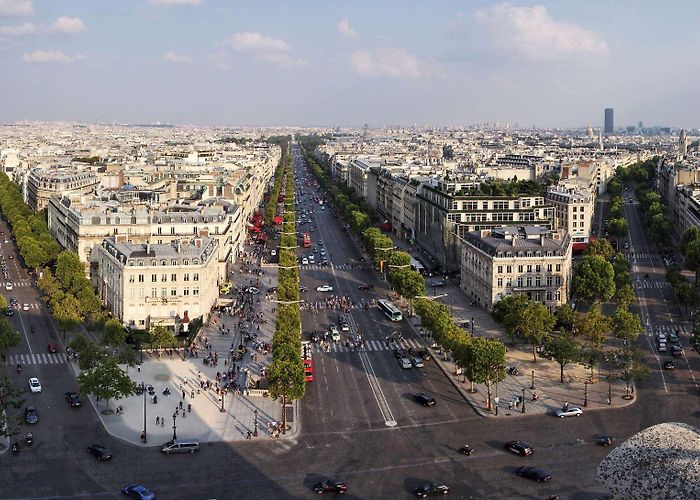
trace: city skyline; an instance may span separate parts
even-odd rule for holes
[[[0,0],[0,60],[7,76],[0,84],[5,97],[0,122],[51,121],[193,124],[197,125],[384,126],[391,124],[445,126],[461,126],[479,123],[517,124],[521,127],[603,127],[603,108],[613,107],[618,127],[638,124],[696,128],[699,105],[690,97],[700,78],[678,48],[694,46],[699,39],[692,22],[700,7],[690,2],[676,2],[673,8],[624,2],[591,1],[582,9],[553,2],[439,2],[426,9],[422,2],[383,2],[378,6],[370,3],[269,1],[262,4],[208,0],[140,0],[96,6],[86,1],[41,3],[28,0]],[[663,37],[651,36],[647,28],[653,20],[655,33],[664,33]]]

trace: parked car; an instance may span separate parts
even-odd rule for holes
[[[407,354],[405,350],[401,348],[394,348],[393,351],[394,356],[398,359],[406,357],[406,353]]]
[[[673,333],[670,333],[668,337],[668,342],[670,342],[672,344],[679,344],[680,342],[680,340],[677,334]]]
[[[87,447],[87,451],[94,456],[97,460],[102,461],[112,460],[112,455],[110,451],[102,445],[98,444],[92,444]]]
[[[338,481],[327,480],[316,483],[313,487],[313,491],[318,494],[329,493],[337,493],[342,494],[346,492],[348,488],[346,483]]]
[[[425,407],[427,407],[432,406],[436,404],[436,399],[424,393],[414,394],[413,398],[415,401]]]
[[[155,499],[155,494],[151,491],[141,485],[128,485],[121,489],[122,494],[126,495],[132,498],[140,500],[151,500]]]
[[[446,484],[442,483],[427,482],[414,490],[415,495],[422,498],[425,498],[429,496],[441,495],[445,495],[449,493],[450,489]]]
[[[439,287],[443,287],[446,286],[447,283],[443,280],[433,280],[430,284],[430,286],[435,288]]]
[[[24,311],[28,311],[30,308],[29,304],[25,303],[24,303],[22,307],[23,312]]]
[[[552,477],[552,475],[546,471],[540,468],[536,467],[529,467],[521,466],[516,469],[516,474],[523,477],[539,482],[545,482],[549,481]]]
[[[518,440],[513,441],[509,441],[505,443],[504,447],[511,452],[521,456],[528,456],[532,454],[533,450],[531,446],[525,443]]]
[[[665,342],[661,343],[661,341],[658,345],[658,351],[661,352],[667,352],[668,350],[667,345]]]
[[[35,407],[31,406],[29,406],[25,408],[24,416],[26,424],[34,424],[38,423],[39,419],[38,413]]]
[[[578,407],[570,407],[566,409],[563,408],[556,411],[556,416],[561,418],[573,416],[577,417],[582,415],[583,413],[582,409]]]

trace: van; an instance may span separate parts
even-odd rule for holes
[[[200,443],[196,440],[172,440],[162,445],[161,452],[165,454],[178,453],[194,453],[200,450]]]

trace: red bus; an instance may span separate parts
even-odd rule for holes
[[[304,369],[305,381],[306,383],[314,381],[313,370],[313,364],[311,346],[308,341],[302,341],[302,360]]]
[[[305,248],[309,248],[311,245],[311,238],[309,233],[307,232],[305,233],[303,233],[303,247]]]

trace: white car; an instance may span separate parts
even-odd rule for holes
[[[332,341],[337,342],[338,342],[341,340],[340,333],[336,331],[332,332],[331,333],[331,337]]]
[[[315,262],[315,257],[314,255],[310,255],[308,258],[309,263],[314,264]]]
[[[249,287],[248,287],[246,291],[251,294],[255,295],[259,294],[259,292],[258,288],[251,286]]]
[[[666,352],[668,351],[667,344],[664,342],[660,342],[658,345],[658,351],[661,352]]]
[[[410,359],[405,357],[401,357],[400,359],[399,357],[399,363],[402,369],[409,369],[413,367],[413,364],[412,364]]]
[[[316,288],[317,293],[318,292],[331,292],[333,291],[333,287],[329,285],[323,285]]]
[[[272,249],[274,250],[271,250],[270,255],[272,256],[276,256],[277,253],[276,250]]]
[[[578,407],[570,407],[566,410],[562,408],[556,411],[556,416],[560,418],[575,416],[577,417],[582,415],[583,413],[582,409]]]
[[[29,304],[24,303],[22,307],[23,311],[28,311],[30,308]]]
[[[302,260],[302,264],[304,265],[308,265],[309,263],[309,262],[307,258],[303,258]]]
[[[8,292],[9,291],[13,290],[13,284],[8,282],[9,283],[6,283],[5,288]]]
[[[29,379],[29,383],[30,391],[33,393],[38,393],[42,392],[42,387],[38,379],[38,378],[33,377]]]

